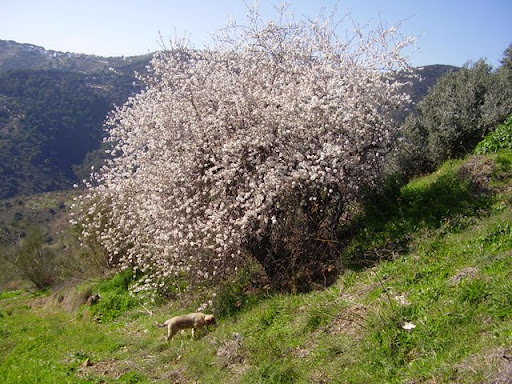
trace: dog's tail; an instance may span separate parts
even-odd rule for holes
[[[155,325],[158,327],[162,327],[162,328],[167,326],[167,322],[161,324],[156,321],[155,320]]]

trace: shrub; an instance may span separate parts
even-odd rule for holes
[[[267,291],[264,279],[261,278],[259,271],[249,267],[242,270],[235,279],[223,282],[218,289],[212,303],[215,310],[215,315],[220,318],[233,316],[252,307],[262,299]]]
[[[103,281],[98,284],[96,288],[101,297],[97,304],[93,305],[90,312],[103,322],[111,322],[115,320],[129,309],[134,307],[137,305],[137,301],[130,293],[128,288],[133,282],[132,275],[132,271],[126,270],[111,278]]]
[[[274,285],[287,289],[305,289],[316,280],[324,281],[338,258],[336,231],[348,203],[358,198],[361,187],[379,182],[385,156],[393,146],[396,126],[390,114],[409,99],[401,91],[402,83],[393,80],[396,70],[409,70],[402,52],[412,40],[400,38],[396,29],[357,30],[352,39],[344,40],[337,36],[333,19],[295,21],[282,10],[281,21],[264,23],[253,11],[246,26],[234,24],[217,35],[214,47],[198,51],[178,40],[171,42],[171,49],[155,55],[149,73],[144,79],[148,88],[113,113],[109,121],[113,159],[94,176],[90,192],[79,201],[84,237],[97,236],[114,259],[145,274],[136,288],[140,290],[158,290],[171,277],[186,273],[194,283],[233,274],[250,256],[259,262]]]
[[[26,236],[20,239],[17,245],[9,250],[4,249],[4,256],[14,267],[19,274],[34,284],[37,289],[43,289],[51,286],[59,280],[60,272],[56,253],[45,243],[45,236],[42,230],[37,227],[32,227],[27,229]]]

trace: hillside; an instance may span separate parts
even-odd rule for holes
[[[477,140],[455,142],[465,149],[458,159],[448,156],[415,174],[393,164],[375,188],[345,177],[304,189],[304,196],[274,185],[255,194],[256,181],[265,186],[267,176],[287,163],[281,155],[267,167],[260,164],[279,140],[270,140],[257,156],[241,142],[233,160],[224,138],[225,119],[219,114],[216,145],[229,151],[210,154],[203,135],[212,125],[211,95],[229,93],[218,82],[238,72],[239,65],[212,77],[214,88],[200,87],[208,118],[204,127],[188,113],[196,108],[194,97],[179,120],[173,113],[190,89],[168,96],[180,84],[206,84],[201,77],[183,78],[183,70],[176,64],[176,77],[155,101],[168,103],[145,104],[141,120],[120,116],[120,122],[137,123],[119,127],[129,135],[116,137],[120,144],[134,143],[121,149],[137,156],[117,173],[123,183],[113,185],[112,192],[126,188],[126,193],[98,194],[67,190],[0,200],[0,381],[6,383],[33,382],[92,383],[416,383],[510,384],[512,377],[512,121],[508,90],[510,71],[506,68],[491,75],[483,62],[475,69],[463,69],[437,83],[458,94],[442,93],[432,111],[433,133],[453,128],[454,117],[477,111],[457,126],[459,138],[475,129],[487,114],[495,116],[491,128],[477,131]],[[0,76],[1,96],[5,103],[2,143],[12,144],[3,162],[18,161],[18,168],[2,164],[17,183],[15,192],[62,184],[87,171],[88,165],[101,160],[96,116],[108,105],[107,96],[120,97],[117,70],[86,72],[41,68],[4,71]],[[245,166],[265,178],[243,180],[258,204],[279,194],[292,199],[278,205],[279,211],[259,225],[246,225],[247,234],[232,230],[209,234],[208,230],[233,221],[228,214],[215,212],[217,194],[236,201],[236,176]],[[373,141],[361,140],[361,149],[336,151],[348,158],[348,165],[325,167],[325,174],[353,171],[360,181],[358,170],[373,170],[372,163],[351,162],[376,150],[380,129],[387,121],[370,118],[383,112],[380,98],[373,99],[373,108],[359,108],[372,98],[362,92],[353,107],[362,111],[354,126]],[[188,330],[167,341],[165,330],[154,326],[173,316],[198,311],[215,314],[219,327],[193,337]],[[165,171],[187,145],[168,134],[170,125],[180,129],[190,121],[189,132],[197,129],[198,166],[173,178]],[[429,77],[454,68],[437,66],[420,69],[425,78],[410,88],[412,100],[419,100]],[[282,82],[291,94],[320,86],[317,80]],[[230,81],[242,91],[234,100],[239,100],[253,88],[251,75],[244,84],[237,76]],[[314,102],[309,109],[300,128],[322,121]],[[322,167],[322,153],[305,152],[310,168]],[[418,122],[413,133],[418,133],[420,150],[431,133]],[[228,213],[254,212],[250,205],[235,204],[224,210]],[[276,115],[271,114],[269,128],[282,112],[282,93],[276,92]],[[326,119],[315,135],[324,139],[326,129],[339,121]],[[330,198],[330,189],[352,184],[355,188]],[[147,124],[147,117],[157,112],[170,119]],[[312,136],[313,127],[295,141],[297,149]],[[250,141],[258,145],[263,135],[255,130]],[[180,197],[199,193],[205,200],[187,200]],[[429,116],[420,101],[416,117]],[[217,259],[233,268],[227,273],[217,266]],[[201,212],[214,211],[215,220],[201,218]],[[146,168],[164,177],[144,178]],[[439,115],[451,117],[446,125],[437,124]],[[300,160],[300,151],[289,157],[293,166]],[[343,81],[326,91],[338,94]],[[416,155],[413,145],[398,150]],[[331,70],[308,79],[328,78]],[[329,143],[317,140],[315,146],[329,148]],[[152,147],[164,148],[167,153],[151,152]],[[222,250],[229,250],[226,261],[220,258]],[[239,131],[247,136],[245,119]],[[317,173],[298,181],[309,183]],[[78,202],[73,213],[68,208],[72,201]],[[277,77],[269,70],[266,83]],[[451,142],[438,140],[435,149]],[[325,237],[316,227],[330,229]],[[299,85],[294,93],[288,89],[289,84]],[[503,116],[492,115],[503,106]],[[222,178],[204,178],[205,172]],[[316,101],[309,93],[301,99]],[[272,104],[260,103],[263,112]],[[255,163],[237,162],[252,157]],[[288,151],[287,135],[281,139]],[[194,237],[204,231],[205,239]]]
[[[115,105],[122,105],[139,87],[135,85],[134,70],[143,70],[150,57],[126,58],[100,58],[92,56],[67,54],[49,51],[34,46],[0,41],[0,177],[2,181],[0,188],[0,199],[71,188],[74,183],[88,176],[90,166],[99,163],[103,154],[95,151],[100,147],[103,136],[103,124],[108,113]]]
[[[288,295],[269,291],[253,281],[256,272],[246,268],[237,281],[226,282],[223,287],[206,287],[203,291],[185,292],[159,305],[143,304],[127,293],[132,274],[126,273],[98,282],[84,282],[78,285],[58,287],[51,293],[34,294],[21,291],[0,293],[0,375],[5,383],[58,381],[62,383],[108,382],[113,383],[213,383],[459,383],[507,384],[512,376],[512,288],[510,278],[512,271],[512,155],[509,151],[494,155],[469,157],[465,160],[450,161],[433,174],[414,180],[397,191],[388,191],[371,199],[343,256],[345,271],[332,286],[308,294]],[[164,330],[153,325],[175,315],[194,310],[210,298],[212,291],[218,292],[206,309],[217,314],[219,326],[194,340],[188,331],[167,343]],[[102,295],[98,305],[79,307],[92,292]]]
[[[15,70],[37,69],[44,70],[57,70],[79,72],[92,73],[106,71],[113,69],[130,75],[135,70],[142,71],[147,64],[151,56],[150,54],[144,56],[126,57],[100,57],[98,56],[48,50],[42,47],[30,44],[22,44],[12,41],[0,40],[0,72]]]
[[[446,72],[455,72],[461,68],[449,65],[435,64],[416,68],[415,72],[418,77],[413,79],[411,86],[407,87],[406,91],[411,97],[413,103],[415,104],[422,100],[426,96],[428,92]]]
[[[105,58],[78,54],[49,51],[33,45],[0,40],[0,180],[0,199],[66,189],[88,176],[91,165],[99,165],[104,154],[100,147],[103,136],[103,123],[108,112],[113,109],[114,104],[121,105],[140,88],[134,84],[134,71],[143,72],[152,55],[125,58],[119,57]],[[422,79],[415,81],[408,91],[414,101],[419,101],[442,74],[455,67],[435,65],[417,69]],[[405,111],[400,114],[401,119],[407,115]]]

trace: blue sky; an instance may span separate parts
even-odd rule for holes
[[[0,0],[0,11],[2,18],[0,25],[0,39],[40,45],[48,49],[106,56],[136,55],[156,51],[160,46],[160,35],[166,40],[175,34],[187,33],[196,46],[200,47],[208,43],[210,34],[226,25],[229,17],[243,22],[247,13],[244,0],[80,0]],[[303,16],[314,17],[323,11],[328,12],[337,4],[340,17],[348,10],[358,23],[382,21],[388,27],[399,22],[403,34],[417,37],[418,52],[413,55],[411,63],[417,66],[432,64],[448,64],[460,66],[467,62],[485,58],[491,65],[498,66],[504,51],[512,42],[512,0],[506,0],[342,0],[289,0],[289,4],[297,19]],[[258,0],[261,12],[265,18],[272,18],[273,7],[283,2],[279,0]],[[252,5],[254,0],[246,0]]]

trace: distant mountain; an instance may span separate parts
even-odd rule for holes
[[[406,88],[406,92],[410,95],[413,102],[415,104],[425,97],[428,92],[446,72],[452,72],[457,71],[461,68],[459,67],[448,65],[429,65],[427,66],[419,67],[415,69],[415,73],[420,77],[413,80],[412,85]]]
[[[427,95],[429,91],[445,73],[457,71],[461,68],[448,65],[441,65],[437,64],[435,65],[431,65],[415,68],[413,73],[417,76],[411,80],[407,78],[402,78],[399,73],[398,80],[410,82],[410,84],[404,86],[404,91],[410,96],[412,103],[411,105],[397,112],[395,117],[398,121],[403,122],[409,113],[415,109],[415,105]]]
[[[104,135],[103,124],[108,113],[115,105],[122,105],[130,96],[139,91],[134,73],[143,71],[149,62],[151,55],[127,58],[108,58],[51,51],[32,45],[0,40],[0,199],[69,188],[80,179],[87,177],[91,165],[100,163],[104,152],[99,150]]]
[[[61,70],[90,73],[116,70],[126,74],[128,70],[133,73],[133,69],[142,72],[152,56],[151,54],[142,56],[126,57],[102,57],[91,55],[79,54],[46,50],[42,47],[30,44],[22,44],[12,41],[0,40],[0,72],[12,70],[34,69],[53,70]]]
[[[0,40],[0,199],[70,188],[77,181],[87,177],[91,165],[100,165],[104,155],[101,145],[104,133],[103,124],[107,114],[115,105],[122,105],[128,98],[140,89],[135,83],[134,71],[143,72],[150,61],[151,55],[131,57],[102,57],[52,51],[33,45]],[[435,65],[417,69],[423,80],[415,80],[408,90],[414,102],[419,101],[446,71],[457,69],[449,66]],[[404,111],[400,117],[406,116]]]

